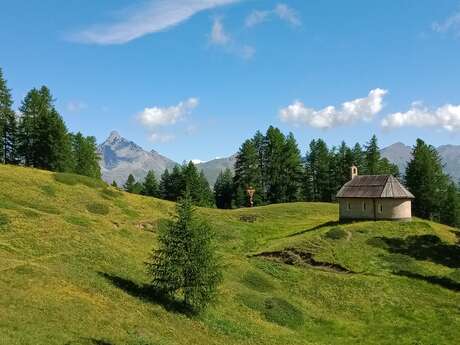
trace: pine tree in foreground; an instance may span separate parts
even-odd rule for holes
[[[216,295],[217,288],[222,278],[221,272],[213,243],[213,234],[209,225],[196,216],[189,193],[177,204],[177,214],[174,219],[169,221],[161,228],[159,236],[159,247],[152,252],[147,268],[152,280],[152,287],[158,292],[174,297],[182,296],[185,306],[195,312],[199,312],[206,308]]]

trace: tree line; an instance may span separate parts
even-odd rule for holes
[[[123,188],[129,192],[152,196],[176,202],[189,191],[193,205],[226,209],[245,207],[249,205],[247,190],[250,186],[255,190],[254,205],[259,206],[271,204],[302,201],[317,202],[334,202],[336,193],[351,177],[350,166],[355,165],[361,175],[391,175],[402,178],[398,167],[381,156],[377,136],[373,136],[364,144],[357,143],[350,148],[344,141],[337,147],[330,147],[321,139],[312,140],[305,155],[302,155],[293,133],[285,135],[277,128],[270,126],[265,135],[259,131],[251,138],[244,142],[237,153],[234,174],[229,168],[219,174],[212,191],[202,171],[200,173],[192,162],[181,166],[177,165],[170,171],[166,169],[158,182],[153,171],[149,172],[144,182],[136,182],[131,174]],[[444,173],[441,159],[435,148],[418,139],[412,151],[413,157],[404,173],[404,182],[416,198],[413,203],[414,215],[423,218],[433,219],[452,226],[460,226],[460,200],[458,186]]]
[[[216,206],[222,208],[244,207],[248,205],[247,187],[255,188],[254,204],[258,206],[277,203],[301,201],[322,202],[333,202],[338,191],[351,177],[351,166],[356,165],[361,175],[392,175],[401,179],[398,167],[381,156],[376,135],[363,145],[357,143],[351,148],[343,141],[339,147],[330,147],[321,139],[312,140],[305,156],[301,155],[298,145],[292,133],[285,136],[278,128],[270,127],[264,136],[259,130],[253,138],[246,140],[239,149],[236,160],[234,177],[229,169],[221,173],[214,187]],[[412,151],[412,158],[404,172],[403,181],[416,198],[413,203],[414,215],[422,218],[436,220],[448,225],[460,227],[460,201],[459,186],[444,172],[441,158],[435,148],[418,139]]]
[[[292,133],[285,135],[277,128],[270,126],[265,135],[258,131],[253,138],[246,140],[241,146],[237,154],[235,166],[235,172],[233,178],[230,171],[225,171],[220,174],[214,187],[217,206],[222,208],[243,207],[248,205],[247,187],[255,188],[254,204],[257,206],[278,203],[305,201],[331,202],[335,200],[335,196],[340,187],[350,179],[350,167],[355,164],[362,174],[391,174],[399,177],[399,168],[381,156],[376,136],[373,136],[363,147],[358,143],[351,148],[343,141],[339,147],[329,148],[322,139],[312,140],[306,155],[302,156],[296,140]]]
[[[90,136],[86,137],[79,133],[73,134],[68,131],[63,119],[54,106],[54,100],[50,91],[45,85],[38,89],[34,88],[28,92],[22,101],[18,113],[13,110],[13,102],[11,92],[4,77],[1,68],[0,71],[0,162],[5,164],[20,165],[58,172],[69,172],[96,178],[101,178],[99,159],[97,152],[96,138]]]
[[[193,162],[190,162],[182,165],[176,165],[172,170],[166,169],[162,175],[159,182],[156,177],[154,171],[149,171],[142,182],[136,180],[131,173],[123,187],[124,190],[131,193],[155,197],[171,201],[177,201],[187,194],[193,205],[201,207],[214,207],[214,196],[207,179],[202,171],[199,172]],[[115,180],[112,185],[117,186]]]

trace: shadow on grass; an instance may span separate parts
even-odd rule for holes
[[[450,290],[458,292],[460,291],[460,284],[451,279],[450,279],[446,277],[430,276],[426,276],[406,271],[400,271],[394,273],[395,275],[402,276],[414,279],[425,281],[432,284],[437,285]]]
[[[324,227],[330,227],[337,226],[342,223],[336,221],[330,221],[323,223],[311,228],[294,233],[287,236],[286,236],[287,238],[292,237],[298,236],[312,231],[318,230]]]
[[[418,260],[426,260],[451,268],[460,268],[460,245],[454,245],[443,242],[440,238],[434,235],[422,235],[420,236],[409,236],[406,238],[398,238],[376,237],[367,241],[368,244],[385,249],[390,253],[407,255]]]
[[[172,297],[162,293],[162,292],[156,290],[147,284],[139,284],[129,279],[106,273],[100,272],[98,273],[113,285],[130,295],[148,303],[154,303],[163,306],[168,311],[183,314],[189,316],[195,315],[194,314],[193,310],[182,302],[178,301]]]

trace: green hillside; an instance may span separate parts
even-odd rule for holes
[[[25,168],[0,166],[0,344],[47,344],[145,345],[150,344],[384,344],[459,344],[460,335],[460,234],[449,227],[415,219],[412,223],[372,222],[337,225],[337,205],[299,203],[229,211],[203,209],[198,212],[208,219],[217,233],[219,250],[225,265],[224,279],[217,303],[200,316],[188,316],[181,313],[174,302],[154,299],[149,295],[143,263],[154,245],[158,223],[175,211],[172,203],[119,192],[98,181],[72,175],[58,174]]]

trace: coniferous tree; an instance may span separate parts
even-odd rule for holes
[[[252,139],[255,148],[258,156],[258,166],[260,170],[260,181],[256,184],[260,186],[257,192],[257,196],[261,203],[266,201],[266,197],[267,191],[268,179],[266,175],[267,170],[266,169],[266,156],[267,150],[266,146],[267,142],[265,136],[258,130]]]
[[[350,170],[352,165],[355,165],[355,160],[353,151],[347,146],[345,142],[342,142],[339,148],[335,151],[331,152],[331,177],[330,175],[331,183],[331,192],[334,196],[340,188],[347,182],[349,181],[351,177]]]
[[[211,190],[210,185],[203,171],[201,169],[199,178],[200,182],[200,198],[199,202],[194,205],[205,207],[213,207],[215,204],[213,191]]]
[[[130,173],[127,179],[127,180],[123,186],[124,190],[129,193],[134,193],[136,185],[136,181],[133,175],[131,174]]]
[[[118,188],[118,185],[116,181],[114,179],[111,185],[113,186],[111,187]]]
[[[202,201],[201,189],[202,187],[199,173],[195,165],[190,161],[188,164],[183,166],[182,169],[183,186],[180,190],[180,195],[179,193],[178,198],[184,195],[185,191],[189,191],[192,201],[196,206],[196,204],[200,205]]]
[[[309,175],[306,180],[310,180],[312,188],[310,201],[319,201],[326,202],[331,201],[330,174],[330,153],[326,144],[323,140],[320,139],[314,140],[310,143],[310,150],[306,160],[306,171]]]
[[[152,285],[155,290],[173,297],[182,295],[184,304],[195,311],[202,311],[212,300],[216,294],[218,284],[223,280],[213,242],[213,234],[208,224],[198,218],[194,211],[191,196],[187,193],[176,206],[177,216],[162,227],[159,234],[159,247],[152,252],[147,268],[151,277]]]
[[[283,165],[284,161],[285,137],[279,129],[272,126],[270,126],[266,133],[265,140],[265,172],[264,176],[267,190],[267,201],[271,203],[279,203],[284,201],[285,187],[285,182],[284,169]]]
[[[0,68],[0,162],[8,164],[18,164],[17,153],[17,120],[16,115],[12,108],[13,102],[10,91],[7,86],[6,80],[4,79],[2,70]]]
[[[352,150],[353,161],[353,165],[354,165],[358,168],[358,172],[360,172],[364,173],[365,171],[365,160],[364,153],[362,147],[359,143],[356,143]]]
[[[97,146],[95,137],[85,137],[79,132],[76,134],[72,134],[70,135],[72,147],[72,163],[73,167],[72,171],[77,174],[99,179],[101,178],[101,174],[99,162],[100,158],[97,152]]]
[[[233,178],[232,173],[228,167],[225,171],[221,171],[215,183],[214,188],[215,201],[217,208],[224,209],[232,209],[233,193],[234,193]]]
[[[284,188],[283,187],[284,194],[282,197],[282,202],[294,202],[300,200],[300,195],[303,175],[304,171],[303,171],[301,154],[294,136],[291,132],[286,138],[283,153],[282,169],[284,170],[282,177]]]
[[[174,197],[171,192],[172,190],[172,181],[171,176],[168,169],[166,169],[162,175],[160,180],[159,189],[160,198],[167,200],[173,201]]]
[[[453,182],[448,185],[446,194],[443,200],[440,214],[442,223],[454,227],[460,227],[460,195],[457,186]]]
[[[244,207],[248,206],[249,200],[246,191],[250,186],[256,190],[254,197],[254,205],[259,205],[263,204],[263,197],[262,199],[263,188],[261,184],[262,176],[258,151],[252,140],[247,140],[242,144],[236,157],[234,181],[235,195],[234,193],[235,201],[235,205],[238,207]]]
[[[394,164],[392,164],[387,158],[383,158],[379,161],[378,170],[378,174],[385,175],[392,175],[396,177],[400,177],[400,172],[398,166]]]
[[[441,160],[438,153],[435,148],[426,144],[422,139],[418,139],[412,153],[412,159],[407,165],[405,177],[406,181],[406,185],[415,197],[413,204],[414,212],[416,216],[424,218],[438,218],[443,197],[447,189],[447,177],[443,172]]]
[[[143,184],[143,186],[141,194],[148,196],[155,197],[159,197],[159,188],[157,180],[154,171],[150,170],[147,174]]]
[[[44,86],[39,90],[34,89],[29,92],[22,103],[20,110],[22,114],[19,125],[18,136],[19,142],[18,149],[21,159],[25,165],[53,171],[71,171],[71,146],[70,137],[63,120],[54,107],[52,97],[48,88]]]
[[[175,165],[170,175],[170,186],[169,195],[170,195],[172,199],[170,200],[175,201],[176,201],[181,197],[182,197],[186,189],[186,183],[183,172],[183,168],[181,166],[177,165]]]
[[[376,135],[373,135],[369,142],[365,146],[365,163],[364,170],[365,174],[372,175],[376,175],[379,173],[380,151],[378,145],[378,141]]]

